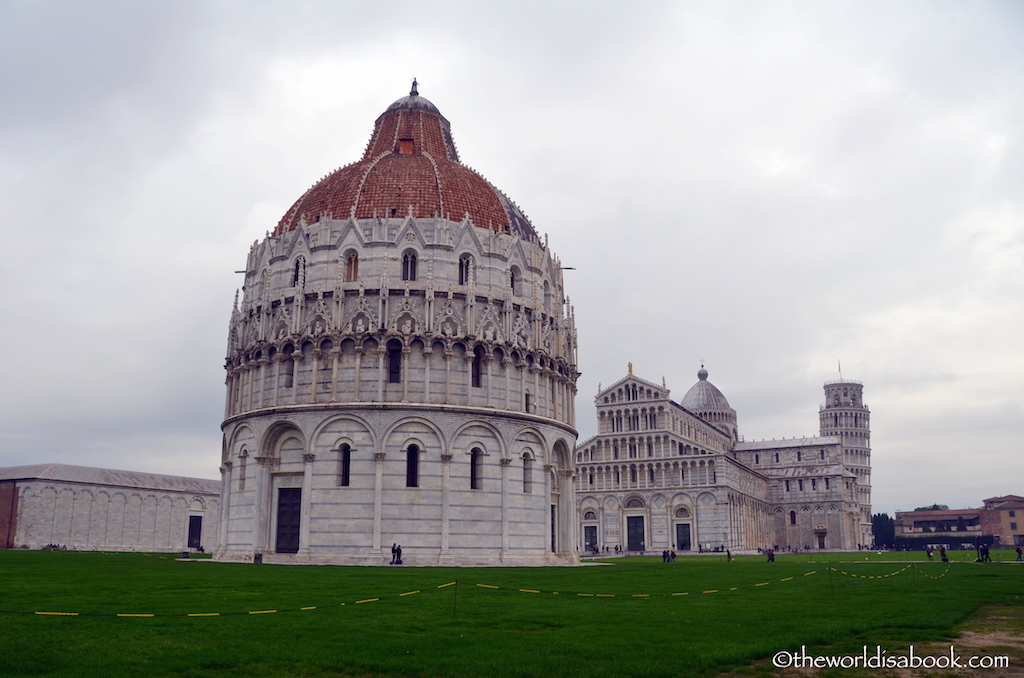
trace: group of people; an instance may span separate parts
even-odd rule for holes
[[[663,562],[673,562],[676,558],[676,552],[673,550],[669,550],[667,549],[662,552]]]
[[[67,551],[67,547],[56,544],[49,544],[39,549],[42,550],[63,551]]]
[[[403,565],[402,556],[402,547],[394,542],[391,549],[392,558],[390,564],[393,565]]]

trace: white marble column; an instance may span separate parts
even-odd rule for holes
[[[360,401],[361,399],[360,393],[361,377],[361,365],[363,353],[364,352],[361,345],[355,347],[354,351],[355,357],[354,393],[354,401]]]
[[[337,345],[330,350],[329,354],[332,360],[332,366],[331,389],[330,401],[335,402],[337,398],[338,372],[338,369],[341,351]]]
[[[443,558],[449,550],[449,530],[450,508],[450,463],[453,457],[451,453],[441,454],[442,468],[442,502],[441,525],[441,554]]]
[[[401,352],[402,356],[401,369],[401,373],[400,378],[402,382],[402,402],[404,403],[408,402],[408,390],[410,370],[411,349],[408,347],[403,347]]]
[[[222,478],[221,501],[219,509],[218,538],[218,542],[217,551],[221,553],[226,552],[228,545],[228,539],[230,515],[230,500],[232,492],[232,472],[233,462],[227,460],[220,468]]]
[[[303,475],[301,495],[301,509],[299,543],[299,554],[308,555],[310,546],[309,542],[311,515],[313,466],[315,455],[310,453],[303,453]]]
[[[373,541],[372,548],[375,553],[379,553],[381,549],[382,509],[383,473],[383,466],[385,458],[385,453],[379,452],[374,454],[375,466],[374,518],[373,527]]]
[[[253,535],[252,540],[254,553],[266,553],[269,549],[269,529],[271,522],[270,512],[274,504],[272,494],[271,470],[275,458],[268,456],[260,456],[255,458],[257,463],[256,487],[254,493],[254,505]]]
[[[503,559],[509,548],[509,511],[508,478],[512,458],[501,458],[501,509],[502,521],[501,554]]]
[[[318,385],[318,375],[320,363],[320,359],[322,356],[322,351],[318,348],[314,348],[311,352],[313,360],[311,374],[311,390],[309,403],[316,403],[317,399]]]

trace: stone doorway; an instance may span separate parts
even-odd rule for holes
[[[644,516],[630,516],[626,518],[627,526],[627,551],[645,551],[645,541]]]
[[[280,488],[278,500],[276,553],[297,553],[299,549],[299,537],[301,514],[301,488]]]
[[[688,551],[692,549],[691,538],[691,527],[689,523],[676,523],[676,549],[680,551]]]

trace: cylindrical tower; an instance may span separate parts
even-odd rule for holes
[[[863,384],[859,381],[841,379],[824,383],[825,403],[819,408],[820,436],[839,436],[842,440],[844,451],[844,464],[857,478],[857,500],[860,505],[860,544],[868,546],[873,543],[871,505],[870,410],[863,401]]]
[[[571,307],[564,295],[561,266],[520,209],[492,184],[459,161],[448,122],[414,87],[411,94],[396,101],[378,118],[363,158],[326,176],[301,196],[264,241],[253,244],[248,257],[242,298],[232,313],[226,362],[227,390],[222,469],[224,492],[221,559],[287,562],[388,563],[392,544],[401,546],[406,563],[540,564],[576,561],[572,451],[575,445],[576,335]]]

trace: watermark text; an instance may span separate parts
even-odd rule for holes
[[[954,646],[950,645],[948,651],[941,654],[917,654],[912,644],[907,653],[895,653],[876,645],[873,651],[865,645],[860,654],[826,655],[808,654],[804,645],[799,651],[780,651],[773,655],[772,662],[776,668],[857,668],[880,669],[906,668],[943,669],[1000,669],[1009,667],[1009,657],[982,655],[963,656],[957,653]]]

